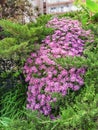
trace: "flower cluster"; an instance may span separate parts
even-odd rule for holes
[[[55,58],[59,58],[69,56],[82,56],[83,51],[84,47],[84,43],[88,41],[88,37],[90,36],[90,31],[86,31],[82,29],[81,25],[78,21],[74,20],[66,19],[62,18],[62,19],[55,18],[48,22],[47,27],[51,27],[55,28],[55,30],[53,34],[46,37],[42,42],[42,44],[39,50],[35,53],[31,53],[31,55],[27,60],[24,67],[24,73],[26,74],[26,78],[25,81],[29,83],[27,95],[28,95],[27,102],[28,100],[27,108],[34,110],[37,110],[45,115],[51,115],[51,107],[50,103],[52,102],[56,102],[57,99],[53,97],[52,96],[53,93],[61,93],[63,97],[67,94],[67,90],[71,88],[74,92],[75,91],[79,90],[81,86],[83,86],[84,83],[83,76],[85,73],[85,69],[83,68],[71,68],[69,69],[63,68],[54,61]]]

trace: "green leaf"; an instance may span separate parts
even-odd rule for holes
[[[98,4],[95,2],[91,0],[86,0],[86,4],[87,8],[89,8],[91,12],[98,12]]]

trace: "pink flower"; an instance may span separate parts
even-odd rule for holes
[[[31,57],[37,57],[37,54],[35,53],[31,53]]]
[[[27,61],[27,63],[32,63],[32,59],[30,58],[28,58]]]
[[[55,103],[57,100],[57,98],[53,97],[52,98],[52,94],[57,93],[62,95],[62,99],[67,94],[67,90],[70,89],[74,91],[77,91],[83,86],[84,82],[83,77],[85,73],[86,69],[84,68],[69,68],[67,69],[56,63],[55,59],[60,58],[65,58],[68,56],[74,57],[75,56],[82,56],[84,48],[85,42],[92,42],[93,38],[93,37],[90,33],[90,31],[85,31],[82,27],[82,26],[79,21],[75,20],[67,19],[63,18],[59,19],[57,18],[53,18],[55,19],[50,20],[46,26],[52,28],[54,28],[54,33],[48,36],[43,40],[39,50],[35,51],[37,52],[31,53],[31,55],[27,60],[24,67],[24,71],[23,72],[25,73],[26,77],[25,81],[30,83],[28,83],[27,102],[28,100],[27,108],[33,110],[37,110],[45,115],[53,115],[52,110],[51,103]],[[81,37],[85,37],[85,40],[81,39]]]
[[[37,64],[41,65],[42,64],[42,60],[39,58],[37,58],[35,62],[35,64]]]
[[[40,104],[36,104],[35,107],[36,110],[40,109]]]
[[[81,88],[77,85],[74,85],[73,90],[76,91],[80,89]]]
[[[28,75],[27,76],[25,80],[26,82],[30,81],[31,77],[32,76]]]
[[[38,71],[36,67],[34,66],[30,68],[30,72],[32,72],[37,73]]]

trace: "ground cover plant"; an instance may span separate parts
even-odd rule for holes
[[[4,93],[1,90],[0,92],[2,95],[0,107],[1,108],[0,115],[1,113],[0,122],[0,129],[5,130],[33,130],[66,130],[90,130],[90,129],[94,130],[98,129],[98,78],[97,74],[98,66],[98,40],[97,36],[98,34],[97,29],[98,31],[98,25],[90,20],[87,14],[87,22],[83,22],[83,29],[81,24],[77,21],[79,24],[79,28],[80,32],[75,31],[76,34],[80,33],[80,35],[84,35],[78,39],[83,42],[81,46],[77,45],[81,43],[76,42],[77,48],[77,52],[71,51],[72,45],[69,46],[68,51],[73,53],[67,53],[65,59],[64,54],[66,50],[62,51],[63,44],[59,46],[59,40],[54,38],[54,34],[60,38],[64,37],[60,35],[63,33],[57,34],[59,33],[58,26],[55,28],[57,28],[52,35],[48,36],[43,35],[39,40],[41,41],[44,39],[40,47],[36,50],[31,50],[32,53],[27,60],[27,62],[24,68],[26,72],[26,66],[30,70],[29,68],[33,67],[30,72],[35,79],[41,78],[40,75],[32,74],[32,71],[36,71],[35,67],[34,69],[35,63],[31,61],[36,59],[34,58],[41,58],[41,53],[45,56],[47,53],[49,57],[46,57],[49,61],[48,64],[45,60],[44,56],[43,58],[42,63],[46,63],[44,67],[47,66],[44,69],[46,73],[43,72],[43,70],[39,70],[38,66],[36,67],[43,77],[47,77],[51,79],[55,74],[51,75],[47,69],[51,69],[51,67],[57,71],[57,77],[58,75],[62,76],[60,69],[63,71],[67,68],[66,72],[69,74],[70,79],[74,85],[74,82],[77,78],[70,76],[69,71],[74,71],[70,74],[76,74],[80,77],[78,70],[82,70],[86,73],[82,75],[81,80],[77,80],[79,90],[74,92],[69,88],[66,95],[66,90],[62,99],[63,91],[59,89],[54,91],[55,90],[49,90],[51,87],[48,90],[48,94],[52,93],[52,91],[62,93],[60,94],[49,95],[53,98],[50,99],[57,98],[55,103],[52,99],[51,108],[52,108],[49,114],[54,114],[55,116],[59,115],[58,119],[51,120],[49,116],[41,114],[37,111],[33,111],[25,109],[26,103],[27,105],[26,99],[27,85],[25,81],[20,83],[19,77],[20,73],[15,75],[16,71],[13,75],[9,76],[10,78],[14,76],[15,81],[18,77],[18,83],[16,80],[15,85],[17,87],[11,88],[8,92]],[[62,21],[58,19],[53,19],[58,21],[56,23],[62,22],[65,19],[69,21],[66,17],[71,17],[74,19],[79,19],[81,22],[82,16],[86,15],[81,11],[77,13],[70,13],[63,15]],[[27,26],[30,28],[35,26],[36,27],[42,25],[44,31],[44,26],[49,21],[47,16],[42,16],[35,25],[31,23]],[[62,49],[57,50],[53,44],[49,44],[50,40],[54,43],[55,40],[59,49],[60,48]],[[1,73],[2,79],[4,83],[4,79],[9,75],[6,73]],[[68,39],[74,40],[74,32],[71,32],[73,37]],[[45,88],[43,88],[41,92],[41,94],[45,94]],[[23,67],[23,60],[21,66],[21,67],[18,66],[21,64],[17,64],[18,68],[21,68]],[[48,25],[48,26],[52,26],[52,19]],[[36,60],[37,64],[35,65],[40,65],[39,60]],[[29,87],[30,91],[28,91],[28,96],[30,95],[31,87]],[[45,107],[45,111],[41,111],[43,113],[47,112]],[[89,29],[93,30],[91,32],[87,31]],[[63,81],[60,79],[65,79],[60,77],[59,81]],[[13,33],[10,35],[8,35],[13,37]],[[26,58],[27,57],[25,52],[24,54]],[[29,101],[28,106],[30,103],[31,97]],[[38,81],[34,82],[35,85]],[[64,71],[64,77],[66,75]],[[28,78],[25,80],[29,80],[29,76]],[[94,41],[92,41],[92,36],[93,38]],[[62,88],[63,83],[60,87]],[[61,40],[62,40],[64,44],[63,38]],[[18,55],[20,53],[17,53],[17,57]],[[35,52],[37,56],[35,57]],[[58,84],[60,82],[57,80]],[[50,62],[52,65],[50,66]],[[1,85],[1,89],[2,88],[2,84]],[[33,83],[28,82],[31,84]],[[38,107],[35,108],[38,109]]]
[[[82,56],[82,55],[84,48],[85,42],[91,42],[92,38],[92,35],[90,34],[90,30],[86,31],[81,28],[81,24],[76,20],[67,19],[63,18],[61,19],[55,18],[48,22],[47,27],[51,27],[56,29],[54,33],[53,34],[46,37],[41,46],[39,50],[35,53],[31,53],[31,56],[28,58],[26,63],[24,67],[24,73],[26,73],[26,80],[24,81],[29,81],[28,92],[28,102],[27,107],[30,109],[34,110],[38,110],[46,115],[51,115],[51,110],[52,112],[50,105],[51,102],[56,102],[57,99],[52,97],[52,94],[56,93],[60,93],[64,96],[66,95],[69,88],[73,90],[74,91],[76,91],[80,89],[80,87],[84,85],[83,76],[85,73],[85,68],[82,67],[78,69],[76,68],[63,68],[55,63],[54,59],[55,59],[68,56]],[[58,111],[58,105],[53,108],[54,111]]]

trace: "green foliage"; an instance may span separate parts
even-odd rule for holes
[[[23,25],[18,23],[16,23],[6,20],[0,20],[0,24],[4,29],[6,31],[10,33],[11,34],[13,35],[11,36],[18,38],[22,40],[28,40],[37,35],[35,34],[41,30],[41,27],[35,28],[37,27],[30,28],[29,29],[27,24]]]
[[[63,130],[71,130],[78,129],[80,130],[85,129],[89,130],[89,128],[92,129],[96,130],[98,126],[97,122],[98,116],[98,106],[97,108],[98,100],[98,93],[97,95],[94,86],[93,82],[90,86],[86,86],[82,89],[81,90],[76,97],[73,93],[74,98],[73,99],[75,100],[66,100],[69,99],[70,95],[67,96],[65,101],[65,103],[63,99],[63,102],[61,98],[62,105],[60,107],[61,110],[60,117],[54,120],[50,120],[49,117],[44,117],[44,116],[40,114],[35,111],[35,112],[28,111],[24,109],[23,110],[18,112],[19,115],[22,115],[20,119],[18,118],[17,117],[14,121],[14,118],[9,118],[5,116],[1,117],[0,120],[0,124],[2,127],[0,128],[4,128],[6,130],[15,129],[20,130],[24,130],[29,129],[27,130],[32,130],[32,128],[35,130],[55,130],[55,129],[58,130],[62,129]],[[15,117],[14,114],[13,117]]]
[[[80,90],[80,91],[75,92],[71,92],[69,89],[67,96],[64,98],[57,94],[52,95],[55,96],[59,99],[58,100],[57,104],[51,104],[57,106],[57,110],[54,110],[56,114],[59,114],[60,117],[53,120],[40,114],[35,111],[32,112],[25,109],[26,101],[26,91],[27,89],[24,80],[21,81],[19,77],[22,73],[21,72],[21,68],[19,68],[22,61],[27,55],[30,51],[28,47],[32,50],[33,47],[35,52],[35,46],[34,41],[38,41],[39,44],[41,41],[47,34],[52,33],[53,29],[46,29],[45,27],[46,21],[52,17],[48,16],[41,16],[38,21],[37,23],[31,23],[27,25],[22,25],[18,24],[17,27],[15,23],[11,26],[12,22],[11,24],[5,22],[5,20],[0,22],[5,30],[4,35],[8,37],[0,41],[0,55],[2,55],[2,57],[11,58],[11,57],[15,60],[12,56],[16,57],[16,55],[19,56],[17,61],[18,61],[15,67],[14,68],[14,73],[11,69],[11,72],[2,73],[0,76],[4,79],[3,83],[2,87],[0,87],[0,96],[1,94],[0,103],[0,109],[1,107],[0,116],[1,114],[0,121],[0,129],[3,130],[97,130],[98,128],[98,37],[98,27],[97,23],[91,23],[88,11],[84,11],[76,12],[64,14],[64,15],[59,17],[70,17],[74,19],[82,20],[82,18],[86,19],[88,20],[84,22],[84,27],[87,29],[91,29],[94,33],[94,37],[95,39],[93,43],[85,43],[85,49],[83,57],[68,57],[56,60],[56,62],[64,67],[68,68],[71,67],[85,67],[87,70],[84,78],[85,80],[85,85]],[[4,81],[9,74],[9,78],[10,76],[11,82],[13,77],[15,78],[15,86],[17,87],[11,88],[7,93],[4,86],[7,84]],[[10,49],[15,47],[16,45],[16,47],[13,52],[13,48],[10,52]],[[60,113],[58,113],[58,109],[60,110]],[[22,29],[25,28],[23,33]],[[92,24],[87,24],[90,23]],[[26,33],[27,30],[27,35]],[[30,47],[33,46],[32,48]]]
[[[94,0],[86,0],[86,5],[89,10],[90,8],[90,11],[95,13],[98,12],[98,5],[95,1],[94,3]]]
[[[37,25],[38,24],[34,25],[36,24],[28,25],[29,24],[23,25],[16,23],[11,22],[7,20],[0,20],[0,26],[2,26],[4,30],[4,34],[8,34],[8,36],[2,40],[0,42],[0,56],[6,58],[13,58],[14,60],[18,58],[18,59],[22,58],[20,59],[26,59],[26,58],[30,52],[34,51],[38,49],[39,49],[39,45],[41,41],[45,36],[46,35],[50,33],[52,33],[53,29],[47,29],[43,26],[41,26],[41,23]],[[35,43],[37,44],[34,44]]]
[[[98,4],[97,3],[98,1],[95,2],[95,0],[86,0],[86,2],[82,2],[81,0],[75,0],[75,4],[78,5],[78,4],[82,5],[83,8],[83,6],[86,7],[88,9],[90,9],[88,10],[94,13],[98,12]]]
[[[39,28],[37,27],[41,27],[41,32],[42,33],[38,34],[39,41],[41,44],[42,39],[46,38],[44,37],[46,36],[52,33],[53,33],[54,29],[52,28],[46,28],[46,25],[48,22],[52,17],[52,15],[40,15],[42,16],[38,17],[36,22],[34,23],[29,23],[28,26],[29,28],[34,27]],[[39,38],[39,36],[40,36],[40,37]]]
[[[82,10],[73,12],[67,12],[69,13],[59,15],[60,18],[64,17],[71,18],[75,20],[79,19],[78,20],[82,23],[83,26],[89,25],[88,24],[90,18],[89,11],[83,6],[82,5]]]
[[[41,15],[41,16],[37,18],[37,23],[36,21],[35,26],[41,26],[39,25],[43,26],[46,26],[47,22],[52,18],[52,15],[50,14],[46,15]]]
[[[69,102],[68,100],[62,103],[61,108],[61,117],[64,119],[60,119],[61,125],[62,127],[59,128],[64,129],[62,128],[71,129],[80,129],[78,130],[87,129],[87,130],[90,129],[96,130],[98,127],[98,111],[97,107],[98,101],[98,78],[97,74],[98,68],[98,37],[97,39],[98,31],[98,25],[96,24],[90,24],[84,28],[88,29],[87,28],[92,30],[94,33],[94,38],[95,38],[93,43],[86,43],[84,52],[83,57],[68,57],[64,58],[56,59],[56,62],[61,65],[65,68],[76,67],[85,67],[87,70],[86,74],[84,78],[85,80],[85,84],[84,86],[78,94],[74,93],[71,99],[73,99]],[[62,100],[60,97],[60,101],[62,102]],[[65,104],[65,108],[64,110],[64,106]],[[71,97],[70,95],[69,99]]]
[[[76,0],[75,3],[76,5],[80,4],[82,8],[82,9],[86,11],[91,21],[96,22],[98,21],[98,1],[95,2],[94,0],[86,0],[86,2],[82,2],[81,0]],[[81,21],[82,23],[86,24],[87,20],[88,22],[88,17],[84,17],[87,16],[85,14],[81,16],[83,16],[83,17]]]
[[[13,62],[12,65],[3,71],[0,65],[0,118],[0,129],[10,129],[25,129],[27,126],[27,129],[31,129],[34,128],[35,130],[35,123],[33,124],[32,125],[32,120],[33,116],[31,116],[31,113],[26,115],[25,113],[28,111],[24,110],[25,106],[26,108],[26,101],[27,93],[26,95],[27,90],[27,86],[24,80],[24,76],[22,72],[22,69],[24,62],[30,53],[31,52],[35,51],[40,48],[39,47],[43,38],[47,35],[53,32],[53,29],[49,28],[48,30],[45,26],[45,22],[49,21],[48,20],[48,18],[45,18],[44,23],[41,20],[41,18],[39,18],[37,23],[32,23],[23,25],[21,24],[11,22],[7,20],[0,20],[0,26],[2,26],[4,31],[2,32],[0,32],[0,36],[2,34],[5,38],[2,40],[0,40],[0,59],[1,57],[5,61],[3,65],[5,65],[2,67],[6,68],[6,65],[10,63],[9,62]],[[34,116],[34,121],[36,121],[36,128],[37,127],[39,127],[36,118],[36,116]],[[8,62],[6,62],[7,59]],[[1,66],[1,62],[0,64]]]
[[[89,52],[86,51],[84,52],[87,57],[88,58],[84,57],[73,57],[75,58],[71,57],[61,58],[56,60],[58,64],[60,64],[64,67],[71,68],[72,67],[76,67],[81,68],[79,67],[84,67],[88,68],[89,67],[93,69],[94,68],[98,67],[98,61],[97,63],[98,55],[97,53],[95,57],[95,53],[88,51]]]
[[[18,46],[17,42],[15,38],[6,38],[1,41],[0,42],[0,57],[4,57],[7,58],[11,57],[12,58],[13,56],[14,59],[17,58],[17,52],[18,54],[21,53],[21,51],[25,52],[22,50],[25,50],[27,46],[28,43],[26,42],[24,42],[19,45]]]
[[[0,100],[1,109],[0,114],[4,117],[8,117],[14,119],[17,117],[19,117],[23,115],[19,113],[23,110],[23,108],[26,104],[26,94],[27,88],[26,90],[26,85],[22,86],[23,85],[19,82],[18,84],[17,82],[17,86],[12,88],[8,90],[7,91],[7,92],[4,90],[8,88],[2,88],[3,93],[4,91],[6,92],[4,94],[2,94],[2,98],[1,96]]]
[[[91,18],[92,21],[98,22],[98,13],[95,13]]]
[[[58,63],[62,65],[64,67],[80,67],[84,66],[90,69],[94,69],[98,67],[98,61],[97,63],[98,55],[98,40],[97,36],[98,32],[98,25],[97,25],[92,24],[87,27],[89,28],[94,32],[95,36],[94,38],[95,38],[94,42],[93,43],[89,43],[89,42],[85,44],[85,49],[83,53],[83,57],[71,57],[61,58],[56,60],[57,62]]]

